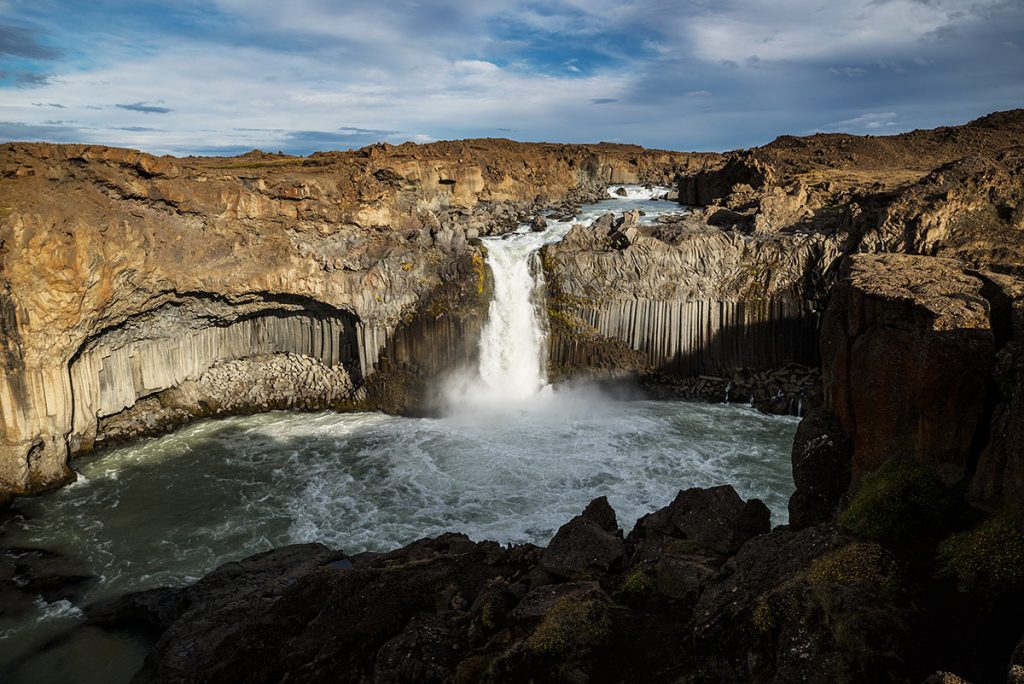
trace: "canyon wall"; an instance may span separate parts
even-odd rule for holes
[[[300,158],[254,152],[234,158],[171,158],[96,146],[10,144],[0,150],[0,491],[30,494],[69,480],[68,457],[104,441],[160,430],[198,416],[286,407],[380,408],[392,411],[423,411],[432,378],[471,361],[486,311],[487,273],[476,237],[502,232],[554,208],[560,215],[603,194],[608,183],[676,184],[681,202],[698,205],[682,218],[647,225],[636,215],[603,218],[589,231],[578,228],[541,254],[549,293],[551,375],[641,373],[697,379],[720,395],[735,389],[736,369],[775,371],[758,391],[805,396],[808,386],[788,364],[818,365],[818,329],[840,272],[846,254],[892,252],[953,259],[983,289],[941,294],[940,300],[988,302],[991,333],[979,333],[978,371],[997,374],[985,387],[979,422],[1015,436],[1019,411],[1014,306],[1003,279],[1018,277],[1024,256],[1020,141],[1024,135],[1024,115],[1007,111],[959,127],[881,138],[829,135],[779,139],[764,147],[721,155],[660,152],[624,145],[551,145],[479,140],[369,148]],[[891,292],[844,284],[826,328],[829,339],[875,337],[894,315],[915,320],[881,346],[920,345],[935,353],[876,367],[890,380],[939,371],[948,330],[929,322],[929,305],[908,305],[920,288],[933,262],[892,265]],[[825,346],[827,402],[857,443],[856,467],[883,457],[863,436],[869,408],[843,409],[861,389],[841,392],[839,352],[852,343]],[[906,451],[951,466],[947,479],[1017,463],[1019,435],[989,449],[977,432],[966,455],[947,458],[920,441]],[[1002,486],[994,478],[971,489],[984,499]],[[860,368],[846,373],[857,388],[873,370]],[[944,423],[944,409],[935,408],[923,431]],[[857,305],[882,319],[859,319]],[[919,405],[894,399],[896,410]]]
[[[135,151],[83,145],[6,144],[0,152],[0,491],[32,494],[73,478],[67,458],[102,441],[151,433],[203,415],[283,408],[408,408],[420,399],[393,389],[413,377],[422,393],[424,380],[471,357],[486,309],[486,272],[474,236],[506,230],[553,204],[582,201],[603,192],[608,182],[670,182],[675,175],[718,163],[718,155],[686,155],[618,145],[576,146],[518,144],[498,139],[428,145],[376,146],[346,153],[320,153],[304,158],[254,152],[232,159],[155,157]]]

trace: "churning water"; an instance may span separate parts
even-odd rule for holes
[[[669,503],[679,489],[732,483],[743,497],[762,497],[773,512],[774,523],[786,522],[785,504],[793,487],[788,456],[797,420],[764,415],[746,407],[675,402],[617,401],[592,390],[547,387],[543,371],[544,333],[537,314],[543,290],[534,254],[541,245],[561,239],[573,222],[553,222],[540,234],[525,228],[508,237],[486,239],[496,292],[482,340],[479,377],[452,389],[452,408],[448,417],[417,419],[375,414],[305,414],[281,412],[197,423],[164,437],[149,439],[74,461],[81,475],[77,483],[47,496],[18,502],[26,517],[7,523],[3,544],[47,548],[81,560],[100,578],[89,599],[155,586],[194,580],[223,562],[289,543],[319,541],[349,552],[390,549],[423,537],[455,529],[477,539],[545,544],[556,530],[596,496],[607,495],[627,531],[639,516]],[[29,624],[0,621],[0,671],[5,659],[78,619],[75,606],[40,602],[38,615]],[[574,222],[586,222],[606,212],[641,208],[649,218],[679,206],[650,200],[652,192],[630,187],[626,196],[588,207]]]

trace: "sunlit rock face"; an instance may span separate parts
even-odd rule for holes
[[[380,405],[369,393],[395,383],[367,383],[379,366],[421,376],[462,361],[474,344],[486,312],[485,269],[473,236],[511,229],[546,204],[587,199],[611,182],[668,182],[677,174],[717,163],[717,156],[663,153],[630,146],[525,145],[497,139],[429,145],[375,146],[360,151],[295,158],[256,152],[232,159],[160,158],[129,150],[81,145],[8,144],[0,147],[0,492],[36,492],[71,479],[67,457],[100,441],[160,430],[195,416],[276,408]]]

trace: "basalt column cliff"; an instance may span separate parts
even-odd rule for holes
[[[614,182],[666,182],[715,162],[715,156],[652,152],[629,146],[555,146],[485,140],[422,146],[376,146],[359,151],[295,158],[254,153],[233,159],[173,159],[102,147],[11,144],[0,147],[0,355],[0,492],[35,493],[71,479],[67,458],[101,441],[159,431],[196,416],[273,408],[361,407],[404,408],[400,391],[471,358],[486,306],[487,275],[475,236],[509,229],[551,204],[585,200]]]

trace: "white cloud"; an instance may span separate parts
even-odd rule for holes
[[[241,48],[227,51],[180,44],[166,49],[148,59],[128,60],[93,71],[66,75],[59,81],[33,90],[7,92],[0,106],[0,121],[32,121],[40,118],[39,102],[61,103],[68,118],[76,118],[89,140],[141,147],[160,152],[230,146],[274,145],[287,139],[288,131],[333,131],[352,128],[391,131],[388,141],[429,141],[451,125],[489,130],[507,123],[538,129],[574,110],[584,111],[592,99],[618,93],[626,86],[622,77],[603,75],[554,77],[522,72],[483,60],[447,60],[438,55],[423,55],[418,65],[375,78],[372,65],[323,63],[315,57]],[[152,115],[116,107],[121,102],[159,102],[172,111],[158,116],[163,132],[123,130],[152,122]]]
[[[821,128],[810,132],[832,132],[836,131],[849,132],[878,132],[900,126],[901,122],[898,113],[891,112],[868,112],[855,117],[827,124]]]
[[[978,0],[972,8],[976,13],[966,12],[962,0],[852,0],[831,3],[818,0],[747,0],[725,4],[721,9],[713,9],[686,22],[683,28],[690,38],[695,54],[703,60],[714,62],[725,60],[739,62],[752,56],[771,61],[809,60],[911,46],[922,38],[958,23],[972,21],[982,10],[1003,4],[1001,0]]]

